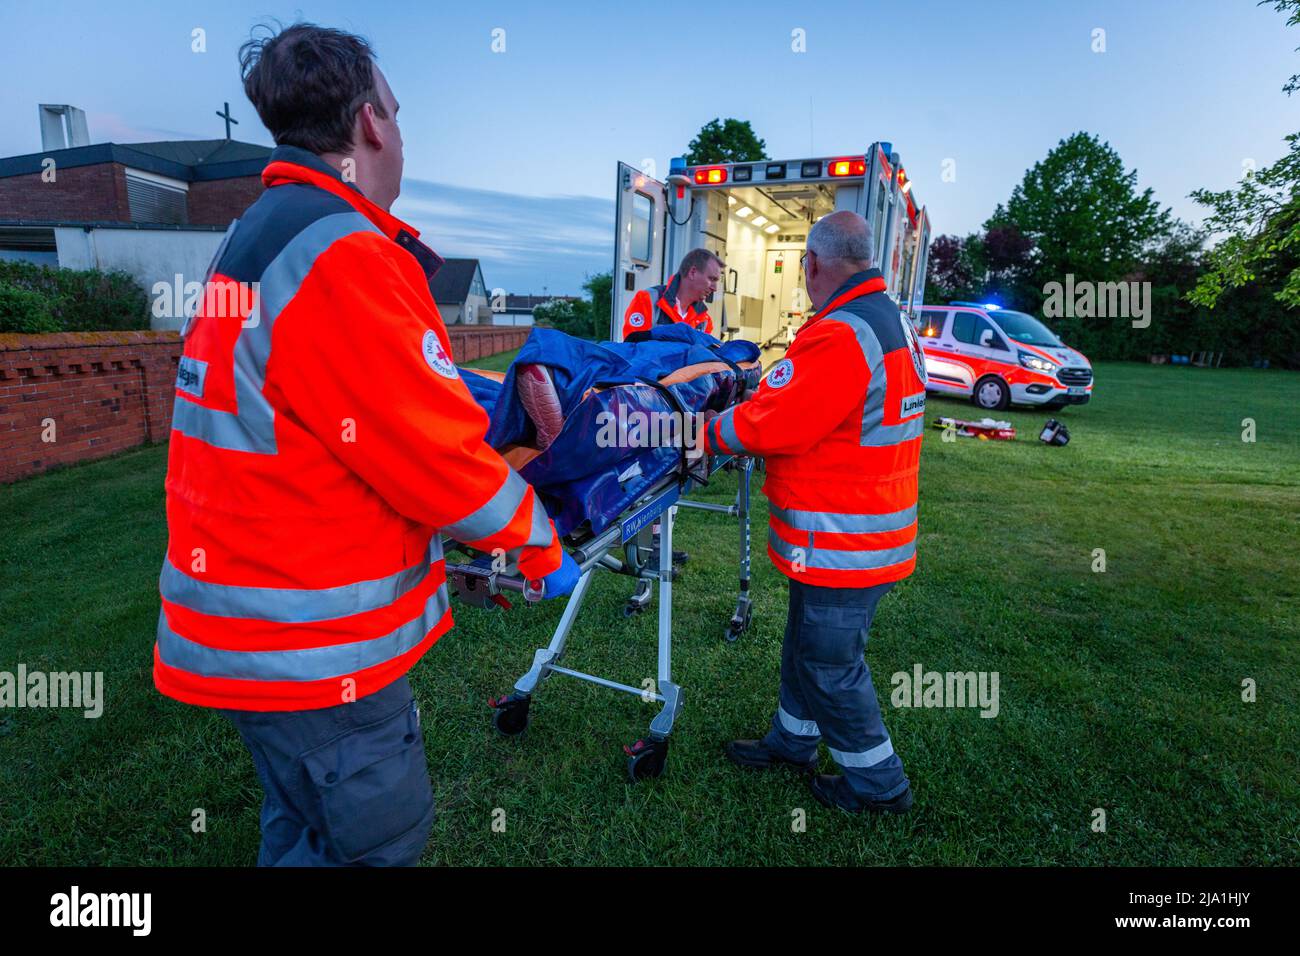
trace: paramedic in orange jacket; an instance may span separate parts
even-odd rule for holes
[[[178,373],[166,485],[169,544],[160,580],[162,603],[154,655],[154,681],[163,695],[219,710],[234,722],[251,754],[264,789],[260,865],[376,865],[417,863],[435,815],[419,719],[406,673],[452,624],[440,535],[505,555],[553,597],[570,591],[578,576],[535,492],[483,441],[488,421],[460,378],[427,279],[442,261],[388,211],[399,192],[403,160],[396,101],[363,38],[302,23],[241,49],[245,90],[278,144],[262,174],[266,189],[228,234],[216,257],[205,300],[187,331]],[[248,289],[252,296],[216,294]]]
[[[770,501],[769,556],[789,579],[790,601],[783,646],[779,702],[766,738],[729,742],[727,755],[739,765],[763,768],[789,764],[809,772],[815,767],[819,740],[824,739],[842,774],[809,777],[817,800],[853,812],[905,812],[913,802],[909,783],[884,725],[863,652],[878,601],[915,567],[918,463],[923,431],[926,381],[924,359],[914,328],[886,293],[880,271],[872,267],[872,235],[866,220],[843,210],[823,218],[810,229],[804,263],[807,289],[817,311],[799,330],[784,359],[774,364],[752,399],[711,419],[705,434],[706,452],[760,455],[767,461],[765,491]]]
[[[706,300],[715,293],[722,274],[723,260],[708,250],[701,248],[692,250],[683,257],[678,271],[666,285],[654,286],[636,293],[626,311],[622,333],[623,341],[636,332],[648,331],[652,326],[682,322],[711,336],[714,331],[713,321],[707,310]]]

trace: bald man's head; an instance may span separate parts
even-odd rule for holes
[[[817,310],[850,278],[873,267],[873,239],[870,224],[856,213],[845,210],[827,215],[817,222],[809,232],[804,267],[807,292]]]
[[[829,266],[831,260],[853,260],[858,267],[855,272],[872,268],[873,248],[873,239],[870,225],[863,217],[851,211],[843,210],[826,215],[811,228],[807,242],[807,249]]]

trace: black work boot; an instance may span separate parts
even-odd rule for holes
[[[910,786],[895,797],[881,801],[864,798],[854,793],[845,778],[841,775],[821,774],[810,777],[809,786],[816,799],[826,807],[836,807],[850,813],[883,813],[900,814],[908,812],[914,802]]]
[[[769,749],[762,740],[739,739],[728,742],[725,749],[728,759],[740,766],[758,769],[767,769],[780,766],[792,767],[804,773],[811,773],[815,770],[817,761],[815,756],[807,762],[799,762],[793,761]]]

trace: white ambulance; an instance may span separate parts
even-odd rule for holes
[[[624,162],[617,165],[616,234],[610,339],[621,341],[624,314],[637,291],[669,282],[685,252],[701,246],[719,255],[727,264],[721,290],[709,304],[715,335],[724,340],[740,337],[767,347],[787,345],[812,308],[804,288],[800,260],[811,225],[830,212],[851,209],[870,221],[876,245],[875,260],[900,311],[915,320],[922,305],[931,228],[926,211],[917,199],[899,157],[888,142],[876,142],[865,154],[692,166],[680,158],[672,159],[667,184]]]

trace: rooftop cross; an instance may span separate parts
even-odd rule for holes
[[[223,103],[224,111],[217,111],[216,114],[225,120],[225,136],[226,140],[231,140],[231,125],[232,123],[237,125],[239,121],[234,119],[229,112],[229,103]]]

